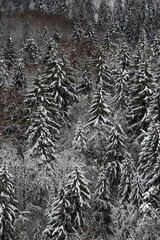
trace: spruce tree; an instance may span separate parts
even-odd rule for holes
[[[66,189],[67,199],[69,200],[71,207],[70,212],[72,227],[78,231],[80,233],[87,230],[87,213],[90,208],[90,202],[91,196],[90,191],[88,187],[88,181],[85,177],[85,173],[77,166],[75,166],[73,171],[68,175],[67,180],[68,178],[68,184],[67,182]]]
[[[65,187],[64,186],[60,188],[58,195],[55,199],[51,206],[48,210],[46,216],[47,214],[48,220],[48,224],[46,228],[43,233],[43,235],[48,237],[49,239],[56,240],[65,240],[69,239],[69,235],[74,232],[74,229],[71,220],[71,215],[70,217],[71,212],[70,212],[72,207],[71,204],[67,198]]]
[[[138,171],[137,170],[134,174],[132,183],[131,188],[132,189],[130,193],[129,199],[131,203],[137,207],[140,207],[141,203],[142,205],[143,199],[143,195],[144,191],[142,179]]]
[[[91,118],[89,120],[87,125],[89,125],[93,127],[97,127],[99,125],[107,125],[108,127],[112,125],[110,120],[109,118],[111,114],[111,110],[109,105],[107,103],[107,95],[105,91],[101,89],[103,88],[101,87],[99,87],[97,91],[95,91],[93,99],[91,103],[91,106],[89,112],[91,116]]]
[[[117,183],[118,185],[120,180],[121,166],[122,162],[125,158],[126,154],[126,140],[127,138],[121,126],[118,122],[115,121],[115,122],[109,133],[109,135],[106,147],[106,154],[104,158],[104,162],[106,169],[107,174],[110,184],[114,183],[117,188]]]
[[[124,44],[123,49],[119,52],[118,57],[118,62],[117,60],[118,65],[117,69],[115,69],[112,73],[114,82],[113,95],[113,101],[117,109],[125,110],[128,104],[129,98],[129,93],[128,95],[129,89],[130,76],[131,60],[128,54],[128,50],[126,44]]]
[[[88,63],[86,62],[84,66],[82,75],[81,80],[78,86],[77,85],[77,90],[78,94],[82,94],[86,95],[87,98],[90,102],[91,96],[91,94],[93,90],[91,77],[91,73],[90,72]]]
[[[93,215],[94,217],[93,222],[93,226],[94,230],[96,227],[95,233],[95,237],[99,239],[105,239],[104,240],[108,238],[108,235],[113,234],[110,228],[110,225],[112,221],[111,216],[111,205],[112,207],[111,200],[109,183],[108,181],[106,172],[104,168],[105,167],[101,167],[99,171],[98,176],[97,183],[95,189],[93,207]]]
[[[97,79],[96,80],[97,85],[103,87],[101,88],[107,92],[110,92],[111,94],[112,88],[112,84],[111,73],[109,68],[106,63],[104,52],[101,48],[100,48],[97,53],[96,59],[95,62],[95,70]]]
[[[28,38],[30,39],[27,39],[24,45],[22,50],[23,50],[24,55],[25,59],[25,62],[28,63],[37,64],[39,61],[39,53],[38,46],[34,39],[32,38]]]
[[[8,68],[8,70],[12,70],[11,69],[13,66],[16,58],[15,55],[14,47],[12,38],[10,35],[7,39],[7,41],[4,48],[4,52],[5,62]]]
[[[131,190],[132,183],[134,171],[133,159],[132,159],[130,154],[126,152],[126,154],[122,162],[121,167],[121,173],[120,182],[118,186],[118,194],[122,202],[130,200],[129,199],[129,198]]]
[[[112,20],[112,14],[111,9],[109,5],[109,4],[108,0],[106,3],[106,0],[102,0],[99,7],[98,12],[98,27],[103,30]]]
[[[59,132],[60,126],[58,122],[58,114],[56,105],[53,100],[51,96],[43,86],[41,82],[42,80],[40,75],[39,77],[35,79],[34,88],[34,89],[30,91],[31,92],[26,95],[26,102],[28,114],[28,122],[29,124],[26,132],[27,138],[28,147],[32,150],[33,155],[40,157],[46,161],[50,162],[50,161],[55,159],[55,149]]]
[[[159,123],[156,123],[152,122],[149,127],[147,132],[141,144],[141,151],[139,155],[139,169],[138,167],[142,180],[143,178],[144,189],[146,194],[151,189],[153,188],[158,190],[159,192],[159,185],[160,175],[159,166],[160,162],[159,158],[160,140],[160,130]],[[156,201],[157,195],[156,197],[157,193],[155,196],[152,196],[152,202]]]
[[[78,123],[75,131],[74,138],[72,142],[72,148],[75,150],[79,150],[77,151],[84,152],[86,149],[86,145],[87,139],[85,135],[84,127],[80,124],[82,123]]]
[[[0,86],[4,87],[8,84],[8,80],[9,76],[6,63],[5,63],[3,55],[0,54],[1,55],[0,58]]]
[[[154,77],[146,61],[141,61],[139,64],[138,70],[133,79],[132,88],[130,89],[130,93],[129,95],[130,99],[128,105],[128,110],[127,117],[129,125],[129,130],[134,133],[135,138],[139,137],[140,139],[141,135],[141,130],[145,130],[146,131],[148,126],[147,115],[149,107],[149,105],[151,101],[151,97],[153,93],[154,83]]]
[[[8,171],[8,169],[5,163],[4,163],[0,170],[0,238],[3,240],[7,240],[14,239],[15,235],[15,229],[14,225],[16,217],[16,214],[18,214],[17,203],[16,197],[15,194],[15,184],[13,180],[13,178]]]
[[[75,81],[73,75],[73,69],[69,67],[69,65],[66,59],[58,57],[56,54],[49,59],[45,69],[42,77],[43,79],[43,84],[48,90],[51,94],[54,101],[57,105],[62,118],[67,119],[68,115],[67,111],[69,106],[72,106],[73,103],[77,101],[76,90],[74,87],[74,83]]]
[[[19,59],[18,63],[14,70],[13,83],[13,84],[17,90],[25,90],[25,89],[27,86],[27,82],[24,71],[24,64],[22,63],[22,59]]]

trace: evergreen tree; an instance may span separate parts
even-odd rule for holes
[[[121,0],[116,0],[114,4],[114,18],[117,25],[120,30],[122,31],[124,30],[125,22],[124,9],[123,5],[123,1]]]
[[[110,106],[107,103],[107,95],[105,91],[100,87],[99,87],[97,91],[95,91],[93,99],[91,103],[91,106],[89,112],[91,114],[91,118],[89,120],[87,125],[94,126],[92,127],[97,127],[99,125],[106,125],[110,126],[112,125],[109,118],[111,114]]]
[[[76,43],[81,42],[83,37],[83,30],[80,24],[78,23],[76,24],[74,24],[73,29],[72,40]]]
[[[141,177],[142,176],[140,176],[138,171],[137,170],[134,174],[133,180],[132,182],[131,189],[132,189],[130,194],[129,199],[130,200],[132,204],[136,205],[137,207],[141,207],[140,206],[142,203],[143,199],[143,195],[144,191],[143,184]]]
[[[8,80],[9,76],[6,63],[5,62],[3,56],[0,56],[0,86],[4,87],[4,86],[8,84]]]
[[[140,139],[141,130],[147,130],[148,124],[147,119],[147,115],[149,106],[153,92],[154,82],[154,77],[146,61],[142,61],[138,64],[139,66],[137,72],[134,77],[133,80],[132,87],[130,90],[130,99],[128,105],[128,112],[127,116],[129,124],[129,128],[133,133],[134,131],[134,137],[139,137]]]
[[[112,20],[112,14],[111,9],[109,5],[109,4],[108,0],[106,3],[106,0],[102,0],[99,7],[98,12],[98,25],[100,29],[105,29],[105,28]]]
[[[129,199],[129,198],[131,190],[132,183],[134,170],[133,161],[130,155],[126,151],[126,154],[122,162],[121,169],[121,173],[120,182],[118,187],[118,191],[120,199],[122,202],[130,200]]]
[[[47,226],[43,233],[43,235],[49,237],[49,239],[61,240],[65,240],[69,239],[68,235],[72,233],[74,231],[71,220],[72,220],[70,215],[71,213],[70,211],[72,206],[67,198],[66,193],[64,186],[59,190],[59,193],[57,197],[55,199],[51,206],[47,212],[47,216],[49,221]]]
[[[91,78],[91,74],[89,68],[89,66],[87,62],[85,62],[85,65],[83,69],[82,78],[80,83],[77,87],[77,90],[78,94],[85,94],[89,101],[90,101],[92,91],[93,91]]]
[[[139,155],[139,171],[143,180],[143,183],[145,187],[145,192],[146,192],[153,188],[158,190],[158,192],[160,188],[159,184],[160,176],[159,166],[160,162],[159,158],[160,142],[160,132],[159,123],[153,123],[155,122],[151,123],[145,136],[144,139],[141,144],[141,151]],[[156,201],[157,196],[155,195],[152,200],[153,202]]]
[[[6,64],[8,68],[8,70],[11,70],[12,66],[13,67],[15,60],[16,56],[15,58],[15,53],[13,43],[12,38],[10,35],[7,39],[7,40],[4,50],[4,55]]]
[[[68,182],[66,186],[66,192],[68,201],[69,200],[71,207],[70,212],[72,227],[78,231],[80,233],[84,231],[86,231],[87,227],[86,221],[87,213],[90,208],[90,201],[91,197],[90,192],[88,188],[88,181],[85,177],[85,173],[77,166],[76,165],[74,169],[68,176]]]
[[[17,90],[24,90],[27,86],[27,82],[24,71],[24,64],[22,63],[22,59],[19,59],[17,66],[15,67],[13,79],[13,84]]]
[[[48,61],[48,64],[47,64],[42,77],[43,79],[43,85],[50,89],[49,90],[53,97],[54,101],[57,105],[61,114],[61,116],[67,118],[68,116],[68,112],[67,114],[68,107],[72,105],[73,103],[77,101],[76,91],[73,84],[74,84],[73,70],[70,68],[68,63],[66,59],[58,57],[55,53],[55,55],[51,57]]]
[[[131,64],[131,60],[128,54],[127,47],[128,46],[124,45],[122,51],[120,51],[118,58],[118,68],[112,72],[115,85],[114,86],[113,92],[113,101],[117,109],[125,110],[128,104],[129,98],[129,93],[128,95],[129,89],[130,71]]]
[[[89,55],[93,55],[94,52],[97,44],[97,40],[95,30],[93,24],[89,22],[85,31],[84,34],[85,42],[86,40],[85,47],[86,53]]]
[[[34,39],[32,38],[28,38],[30,39],[27,39],[24,45],[22,50],[23,50],[25,58],[25,62],[27,63],[31,63],[36,64],[39,62],[39,53],[38,46]]]
[[[86,138],[83,126],[79,123],[78,122],[77,126],[74,136],[74,138],[72,144],[72,148],[81,152],[85,151],[86,149],[86,144],[87,138]]]
[[[53,100],[51,96],[43,86],[41,82],[42,80],[40,76],[39,77],[35,79],[35,81],[34,85],[35,85],[34,89],[30,91],[31,92],[26,95],[26,102],[28,113],[29,111],[28,117],[28,121],[29,125],[26,132],[27,138],[28,148],[29,146],[33,154],[39,157],[41,156],[45,161],[50,161],[54,159],[55,159],[55,147],[57,140],[57,139],[59,132],[60,126],[58,123],[58,115],[56,105]]]
[[[113,126],[110,131],[106,147],[106,155],[104,158],[104,162],[106,169],[107,174],[110,184],[114,183],[116,186],[118,182],[119,184],[121,170],[121,166],[122,162],[125,158],[126,154],[126,136],[121,126],[118,122],[115,122]]]
[[[93,226],[94,230],[96,228],[95,234],[95,238],[96,238],[100,237],[100,239],[107,239],[109,234],[113,234],[110,228],[110,225],[112,221],[111,216],[111,201],[109,185],[106,172],[104,168],[102,167],[99,171],[97,182],[94,195],[93,212],[94,219],[93,222]]]
[[[111,73],[108,66],[107,66],[104,54],[104,51],[100,48],[97,53],[96,59],[95,62],[95,66],[96,64],[95,68],[97,80],[96,81],[97,85],[103,87],[101,88],[107,92],[110,92],[110,94],[112,90],[112,86]]]
[[[16,214],[18,213],[16,196],[15,195],[15,184],[13,180],[13,178],[9,173],[6,164],[3,164],[3,165],[0,170],[0,238],[3,240],[7,240],[14,239],[15,235],[15,230],[14,223],[16,218]]]
[[[57,46],[54,40],[52,39],[54,38],[50,38],[47,44],[46,45],[46,49],[43,54],[43,60],[46,64],[48,62],[51,57],[55,54],[57,50]]]

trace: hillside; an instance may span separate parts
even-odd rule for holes
[[[0,14],[0,131],[0,239],[5,240],[135,240],[160,240],[160,161],[159,157],[160,129],[160,100],[160,77],[159,73],[160,61],[160,5],[158,1],[140,0],[136,2],[131,0],[121,1],[122,0],[94,2],[90,0],[82,1],[54,1],[44,0],[38,1],[9,0],[0,2],[1,9]]]

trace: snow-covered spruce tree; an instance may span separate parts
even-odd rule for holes
[[[112,87],[112,84],[111,73],[109,68],[106,63],[105,57],[103,49],[100,48],[97,52],[96,57],[95,64],[96,80],[97,85],[103,87],[101,88],[107,92],[111,93],[113,85]]]
[[[133,179],[131,187],[131,191],[129,197],[130,202],[134,205],[139,208],[143,201],[143,195],[144,191],[142,179],[138,171],[139,170],[135,171],[134,176],[133,174]]]
[[[10,35],[7,39],[4,49],[4,54],[5,62],[8,68],[8,70],[12,70],[11,69],[13,66],[16,58],[14,48],[13,41],[11,36]]]
[[[83,0],[83,8],[84,20],[86,20],[88,22],[94,22],[95,18],[95,8],[94,4],[92,0]]]
[[[130,194],[131,190],[132,183],[134,171],[134,167],[133,160],[130,154],[126,152],[126,154],[122,162],[121,167],[121,173],[120,182],[118,186],[118,194],[121,202],[128,201],[129,199]]]
[[[73,72],[72,68],[70,68],[68,63],[66,59],[64,57],[62,58],[58,57],[55,53],[48,61],[47,65],[46,66],[42,77],[43,79],[43,84],[48,90],[51,94],[54,101],[57,105],[60,113],[62,117],[63,118],[67,119],[68,117],[68,112],[67,114],[68,107],[73,105],[73,103],[77,101],[76,90],[74,87],[74,83],[75,81],[73,76]]]
[[[126,45],[124,43],[123,49],[119,52],[118,61],[118,65],[117,69],[112,72],[114,82],[113,95],[113,101],[117,109],[125,110],[128,104],[129,96],[128,97],[129,88],[130,74],[131,60],[128,54],[128,50]]]
[[[101,29],[105,29],[105,28],[112,20],[112,14],[111,9],[109,5],[109,1],[106,2],[106,0],[102,0],[99,7],[98,12],[98,27]]]
[[[114,183],[117,188],[117,184],[119,184],[121,173],[121,166],[122,162],[125,158],[126,154],[126,142],[127,138],[121,126],[118,122],[115,121],[112,128],[111,128],[106,146],[106,153],[104,159],[104,163],[109,181],[110,185]]]
[[[132,86],[130,89],[129,96],[129,100],[127,113],[127,117],[129,125],[129,129],[133,134],[134,132],[134,138],[141,137],[140,135],[142,130],[147,130],[148,125],[147,116],[149,106],[153,92],[154,86],[154,77],[147,62],[142,60],[139,64],[137,72],[133,78],[133,81]]]
[[[97,45],[97,40],[95,30],[93,24],[89,22],[86,29],[84,33],[85,44],[85,48],[84,50],[86,51],[87,55],[93,55]]]
[[[125,18],[124,14],[123,1],[121,0],[116,0],[114,4],[114,19],[118,27],[121,31],[123,31],[125,26]]]
[[[35,79],[34,88],[34,89],[30,91],[31,92],[26,95],[26,103],[28,114],[27,119],[28,117],[28,127],[26,133],[28,146],[33,153],[33,155],[40,156],[46,161],[50,161],[55,159],[55,146],[57,141],[57,137],[59,133],[60,126],[58,123],[58,114],[56,104],[54,103],[54,99],[52,98],[50,93],[44,88],[41,82],[42,80],[40,75],[39,77]]]
[[[4,162],[2,166],[0,169],[0,239],[5,240],[9,240],[14,239],[15,235],[15,230],[14,223],[16,218],[16,214],[18,213],[16,196],[15,195],[15,185],[12,176],[9,174],[8,169],[5,163]]]
[[[109,118],[111,114],[111,109],[109,105],[107,103],[107,95],[104,89],[103,91],[101,85],[94,94],[93,101],[92,99],[91,106],[89,112],[91,116],[91,117],[88,122],[87,126],[89,125],[93,127],[97,127],[99,125],[108,125],[108,127],[112,125],[112,124]]]
[[[27,80],[25,76],[24,69],[24,65],[21,58],[20,60],[19,58],[19,60],[16,67],[15,66],[13,80],[13,84],[17,90],[25,90],[25,89],[27,86]]]
[[[129,99],[128,95],[129,87],[128,83],[128,79],[127,75],[123,72],[121,72],[117,71],[114,75],[113,77],[115,85],[114,84],[113,93],[113,102],[115,106],[115,108],[123,111],[124,110],[127,108]]]
[[[98,174],[97,184],[96,184],[93,203],[93,218],[94,216],[93,223],[93,227],[94,237],[99,239],[108,239],[108,235],[113,234],[110,228],[110,225],[112,221],[111,216],[111,205],[110,189],[107,177],[106,171],[105,171],[104,167],[101,167]]]
[[[57,50],[57,46],[54,40],[52,39],[54,38],[50,38],[47,43],[46,45],[46,49],[43,54],[43,59],[44,63],[46,63],[47,65],[47,63],[52,56],[54,55]]]
[[[87,139],[85,135],[84,128],[80,122],[77,125],[75,132],[73,141],[72,142],[72,147],[73,149],[78,151],[80,152],[84,152],[86,149],[86,145]]]
[[[4,87],[8,84],[8,80],[9,76],[6,63],[5,63],[3,55],[2,56],[0,52],[0,86]]]
[[[83,33],[84,33],[82,28],[80,24],[81,23],[77,23],[75,24],[74,24],[73,28],[73,32],[71,37],[72,41],[74,41],[76,43],[81,42],[83,38]]]
[[[160,161],[159,157],[160,145],[160,128],[159,123],[156,123],[152,122],[149,127],[147,132],[141,144],[141,151],[139,155],[139,171],[143,180],[144,187],[145,193],[149,192],[151,188],[159,190],[157,191],[159,191],[160,187],[160,174],[159,167]],[[156,195],[152,195],[152,203],[157,205],[157,197]]]
[[[159,58],[160,56],[160,32],[159,30],[153,40],[152,48],[154,57]]]
[[[39,53],[38,46],[34,39],[32,38],[28,38],[30,39],[27,39],[24,45],[22,50],[24,55],[25,61],[27,63],[37,64],[39,61]]]
[[[59,240],[68,240],[70,235],[75,232],[73,225],[72,226],[71,211],[72,206],[71,204],[67,197],[66,191],[64,186],[62,186],[59,191],[59,193],[52,204],[49,208],[46,215],[47,215],[48,219],[48,224],[46,228],[43,233],[43,235],[49,237],[46,239]]]
[[[90,202],[91,196],[90,191],[88,187],[88,181],[85,176],[85,172],[82,171],[79,166],[75,166],[73,171],[69,174],[67,178],[68,180],[66,187],[66,192],[68,201],[69,201],[71,206],[70,210],[70,214],[72,226],[77,232],[82,233],[82,232],[87,230],[87,215],[88,211],[90,208]]]
[[[77,90],[78,94],[85,94],[88,100],[90,101],[91,99],[91,94],[93,90],[92,84],[91,75],[89,68],[89,66],[87,62],[86,61],[84,66],[82,75],[81,80],[78,86],[77,85]]]

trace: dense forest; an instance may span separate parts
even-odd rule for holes
[[[86,0],[13,0],[1,0],[0,5],[0,182],[0,240],[160,240],[160,2],[155,0],[117,0],[113,1],[105,0],[98,1]]]

